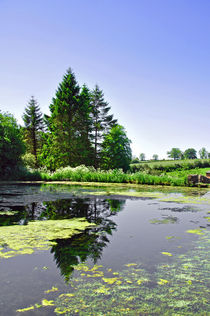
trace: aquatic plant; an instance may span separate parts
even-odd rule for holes
[[[150,223],[153,224],[172,224],[177,223],[178,218],[177,217],[169,216],[164,216],[162,217],[164,218],[160,219],[155,218],[150,220]]]
[[[43,308],[54,305],[54,314],[59,315],[134,315],[181,315],[192,316],[209,315],[210,311],[209,298],[209,270],[210,266],[209,249],[209,245],[210,231],[204,231],[204,234],[195,242],[192,250],[185,254],[174,256],[170,264],[161,264],[155,273],[151,274],[142,268],[141,264],[133,263],[128,263],[122,271],[117,271],[113,272],[112,269],[105,269],[100,265],[90,266],[83,264],[75,266],[75,275],[65,293],[60,293],[57,297],[52,300],[44,298],[41,303],[27,308],[30,309],[37,306]],[[24,310],[18,309],[19,312]]]
[[[24,254],[29,254],[33,253],[35,249],[38,250],[45,250],[58,243],[54,240],[61,238],[63,239],[70,238],[72,235],[77,234],[89,227],[95,225],[89,223],[83,218],[74,218],[76,219],[55,220],[57,221],[50,220],[29,222],[29,225],[18,225],[6,226],[0,227],[0,257],[4,258],[8,258],[13,257],[17,255]]]

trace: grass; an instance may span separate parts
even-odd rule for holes
[[[167,173],[167,175],[169,175],[173,177],[183,177],[187,176],[191,174],[197,174],[204,175],[205,177],[207,170],[208,172],[210,168],[194,168],[196,169],[182,170],[177,170],[170,172]]]
[[[30,170],[26,168],[20,168],[17,173],[15,171],[11,179],[0,179],[3,180],[11,180],[34,181],[61,181],[107,183],[125,183],[140,184],[155,185],[178,186],[189,186],[188,181],[188,174],[200,174],[205,175],[210,168],[210,159],[206,159],[204,160],[193,160],[168,161],[145,163],[137,164],[144,167],[136,171],[125,173],[120,169],[109,170],[107,171],[99,169],[96,170],[94,167],[87,167],[82,165],[75,168],[69,167],[60,168],[53,172],[42,169],[38,170]],[[198,165],[203,167],[194,167]],[[135,168],[131,168],[133,171]]]
[[[24,169],[16,176],[15,180],[20,180],[35,181],[39,180],[46,181],[64,181],[87,182],[115,183],[128,183],[141,184],[158,185],[187,186],[187,177],[184,176],[179,178],[175,176],[167,175],[153,175],[142,172],[129,173],[125,173],[121,170],[117,169],[111,170],[106,171],[98,169],[96,171],[93,167],[79,166],[75,168],[68,167],[62,168],[55,171],[56,172],[42,171],[43,170],[36,171]]]
[[[161,161],[143,162],[136,164],[132,164],[131,163],[130,168],[132,172],[142,171],[146,171],[148,173],[155,172],[153,171],[166,172],[171,172],[175,170],[186,170],[202,168],[210,168],[210,159],[197,159],[191,160],[193,159],[189,160],[175,160]]]

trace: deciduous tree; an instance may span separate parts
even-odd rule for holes
[[[139,157],[140,161],[145,161],[146,157],[144,153],[140,153]]]
[[[127,171],[132,158],[132,154],[130,145],[131,141],[127,138],[126,132],[123,126],[119,125],[114,125],[116,126],[113,126],[109,133],[106,134],[103,141],[102,146],[101,159],[102,157],[102,167],[105,169],[110,169],[121,168],[125,171]]]
[[[196,159],[197,157],[197,153],[195,149],[193,148],[189,148],[185,150],[184,153],[184,158],[187,159]]]
[[[0,173],[1,177],[5,177],[13,172],[14,174],[14,168],[21,163],[21,157],[25,150],[25,147],[22,138],[19,126],[18,126],[16,121],[12,115],[7,113],[0,113]]]
[[[158,155],[156,154],[154,154],[152,158],[155,160],[158,160]]]
[[[208,157],[208,150],[207,152],[206,148],[203,147],[203,149],[202,147],[199,151],[199,155],[201,159],[207,159]]]
[[[182,151],[178,148],[172,148],[171,150],[167,152],[167,154],[169,158],[173,158],[174,160],[181,159],[182,157]]]

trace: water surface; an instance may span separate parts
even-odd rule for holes
[[[32,254],[17,255],[7,258],[0,258],[0,278],[1,282],[0,293],[0,315],[20,315],[21,311],[16,310],[33,307],[30,311],[23,311],[24,315],[58,315],[62,313],[66,315],[117,315],[121,314],[136,315],[140,314],[151,315],[175,315],[175,313],[182,315],[208,315],[207,297],[208,282],[207,275],[209,228],[209,191],[196,189],[158,189],[150,187],[131,188],[119,187],[87,187],[63,185],[0,185],[0,226],[27,225],[33,221],[56,221],[75,218],[86,218],[88,222],[97,224],[70,238],[56,239],[56,243],[47,250],[35,249]],[[156,310],[157,301],[161,302],[160,293],[164,303]],[[203,299],[202,305],[195,302],[196,296],[199,300]],[[2,245],[0,235],[0,243],[7,252],[7,245]],[[199,255],[203,264],[196,259]],[[181,284],[183,288],[182,294],[179,289]],[[72,294],[64,297],[63,293]],[[170,297],[166,294],[171,292]]]

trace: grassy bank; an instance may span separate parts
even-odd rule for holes
[[[210,159],[197,159],[191,160],[193,159],[189,160],[177,160],[161,161],[143,162],[135,164],[131,164],[130,166],[131,172],[135,172],[144,171],[148,173],[152,173],[157,172],[157,173],[166,172],[179,171],[184,170],[188,170],[202,168],[210,168]]]
[[[22,169],[16,177],[10,180],[25,180],[31,181],[35,180],[52,181],[65,181],[88,182],[116,183],[129,183],[140,184],[157,185],[180,186],[187,186],[187,176],[180,177],[168,175],[151,175],[144,172],[129,173],[125,173],[118,169],[106,171],[98,169],[96,170],[92,167],[79,166],[75,168],[67,167],[58,169],[54,172],[41,171],[30,171],[26,169]]]
[[[177,177],[185,177],[191,174],[198,174],[203,175],[205,176],[207,171],[209,171],[210,169],[210,168],[194,168],[196,169],[182,170],[184,169],[180,170],[177,170],[170,172],[167,173],[168,176]]]
[[[178,162],[179,168],[176,162],[172,161],[173,162],[164,162],[163,166],[166,170],[159,171],[160,165],[152,162],[150,168],[146,167],[141,171],[124,173],[122,170],[117,169],[105,171],[106,170],[94,169],[93,167],[79,166],[75,168],[68,167],[57,169],[54,173],[46,170],[30,170],[26,168],[21,168],[15,171],[9,179],[8,177],[0,179],[1,180],[11,180],[34,181],[61,181],[107,183],[123,183],[142,184],[155,185],[178,186],[189,186],[188,181],[188,174],[200,174],[205,175],[210,168],[210,167],[202,168],[189,168],[191,165],[194,166],[198,164],[195,160],[190,162],[182,161]],[[198,165],[208,165],[210,160],[200,160]]]

